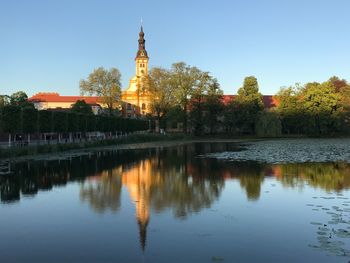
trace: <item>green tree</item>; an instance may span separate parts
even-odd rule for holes
[[[10,97],[6,95],[0,95],[0,108],[4,108],[3,107],[10,104]]]
[[[216,133],[215,132],[220,123],[220,120],[223,112],[224,106],[222,100],[223,92],[220,88],[218,81],[214,78],[210,84],[208,88],[206,100],[205,105],[206,113],[204,117],[204,122],[205,124],[209,129],[210,134]]]
[[[190,114],[192,127],[195,134],[199,135],[203,133],[205,128],[204,118],[205,112],[205,108],[208,97],[208,93],[211,87],[216,80],[207,72],[203,72],[198,70],[195,77],[196,83],[192,90],[191,99],[191,103]]]
[[[278,113],[274,111],[270,110],[267,110],[259,112],[255,126],[256,134],[257,136],[262,137],[277,137],[281,136],[282,132],[282,128]]]
[[[52,132],[53,130],[53,116],[52,111],[45,110],[42,110],[38,111],[38,128],[39,132],[44,133]]]
[[[298,134],[302,133],[305,126],[305,122],[307,121],[305,117],[306,116],[303,109],[299,94],[298,93],[300,89],[300,85],[298,84],[294,87],[287,87],[289,88],[284,87],[280,89],[276,96],[279,103],[277,107],[277,111],[281,118],[282,125],[282,129],[283,133],[290,134]]]
[[[26,93],[22,91],[19,91],[14,93],[9,97],[10,103],[11,105],[16,106],[25,107],[29,107],[34,108],[34,104],[28,101],[28,97]]]
[[[233,100],[231,100],[228,104],[224,106],[223,114],[224,118],[224,126],[227,133],[232,134],[236,134],[237,130],[237,121],[238,103]]]
[[[151,111],[156,117],[159,123],[160,127],[165,129],[166,127],[164,120],[164,118],[169,111],[175,104],[174,87],[170,84],[170,80],[171,76],[169,71],[165,69],[156,67],[151,69],[149,76],[149,90],[151,94]]]
[[[91,115],[93,114],[93,112],[91,106],[84,101],[86,100],[79,100],[74,103],[71,109],[71,112],[76,113]]]
[[[308,124],[306,132],[317,135],[326,134],[337,131],[339,127],[339,119],[341,111],[340,102],[340,95],[336,91],[335,87],[332,83],[328,81],[321,84],[316,82],[311,83],[307,83],[304,88],[301,92],[302,104],[306,114],[309,118]]]
[[[88,77],[86,80],[80,80],[80,88],[81,94],[86,94],[99,96],[103,104],[107,105],[110,115],[113,111],[120,103],[121,87],[121,75],[118,69],[114,68],[107,70],[102,67],[98,67],[100,68],[94,70]]]
[[[8,133],[10,134],[18,132],[20,132],[21,128],[21,111],[20,107],[12,105],[6,105],[2,110],[2,119],[3,131]]]
[[[235,120],[235,124],[240,133],[246,133],[253,134],[255,130],[254,131],[254,126],[259,112],[264,109],[263,101],[262,100],[262,96],[259,92],[259,88],[257,80],[254,76],[249,76],[244,79],[243,87],[238,90],[238,94],[234,101],[229,106],[236,110],[234,114]]]
[[[178,124],[183,122],[184,118],[184,113],[180,105],[173,106],[175,107],[170,108],[166,116],[166,122],[170,124],[171,126],[171,128],[178,128]]]
[[[221,103],[222,91],[218,82],[216,78],[214,78],[207,72],[199,72],[197,85],[194,87],[192,95],[191,104],[191,121],[195,134],[199,135],[204,133],[207,128],[211,134],[214,130],[218,122],[218,114],[220,110]]]
[[[62,137],[61,134],[64,133],[68,132],[68,119],[67,112],[63,111],[53,111],[52,113],[53,127],[53,131],[57,133],[58,133],[58,141],[60,142]]]
[[[187,116],[189,104],[191,100],[193,93],[194,88],[197,84],[199,79],[200,70],[196,67],[192,67],[183,62],[179,62],[173,64],[171,68],[171,73],[170,84],[173,88],[176,101],[180,106],[183,112],[183,129],[184,133],[187,133],[188,115]]]
[[[25,133],[29,134],[37,132],[37,124],[38,112],[35,108],[29,107],[23,107],[25,108],[21,108],[21,120],[22,118],[21,125],[22,123],[21,129],[23,133]]]
[[[24,103],[27,102],[28,97],[26,93],[22,91],[20,91],[13,93],[10,97],[10,104],[13,105],[19,105]]]

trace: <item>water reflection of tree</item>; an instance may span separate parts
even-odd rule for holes
[[[303,163],[301,164],[289,164],[279,165],[280,171],[280,175],[279,177],[283,185],[293,187],[303,187],[305,183],[308,183],[309,185],[323,189],[327,191],[338,191],[350,188],[350,168],[349,164],[343,163]]]
[[[258,200],[260,196],[261,188],[261,183],[263,182],[264,178],[265,177],[261,174],[253,175],[248,175],[250,174],[246,175],[239,176],[239,179],[241,187],[245,188],[247,194],[247,198],[250,200]]]
[[[81,200],[88,203],[95,212],[117,211],[121,204],[121,193],[122,185],[126,188],[135,204],[135,215],[139,228],[141,245],[144,250],[146,243],[146,233],[150,218],[150,210],[163,211],[167,209],[171,209],[176,217],[183,217],[211,206],[219,197],[224,187],[226,179],[238,180],[241,186],[246,192],[248,200],[257,200],[260,195],[262,182],[266,176],[274,176],[286,186],[299,187],[307,182],[312,186],[328,190],[339,190],[350,187],[350,166],[346,164],[302,164],[272,165],[260,164],[252,162],[227,162],[214,159],[197,158],[198,154],[209,152],[232,150],[228,144],[192,144],[177,147],[127,151],[105,152],[58,161],[51,161],[20,163],[13,166],[16,175],[0,177],[1,202],[12,202],[20,200],[22,195],[34,195],[41,191],[50,190],[54,187],[64,185],[71,181],[82,181],[80,192]]]
[[[138,160],[152,159],[152,175],[156,170],[161,177],[162,186],[152,187],[150,198],[155,209],[160,210],[169,207],[174,208],[174,214],[183,216],[192,211],[197,211],[210,205],[219,195],[226,179],[237,179],[246,191],[249,200],[255,200],[259,198],[260,192],[260,186],[265,176],[272,175],[277,177],[285,186],[296,187],[302,187],[306,182],[312,186],[321,188],[327,191],[339,191],[350,186],[350,165],[343,163],[337,163],[319,164],[315,163],[272,165],[265,165],[254,163],[237,163],[223,162],[212,159],[195,158],[199,153],[232,150],[224,144],[193,144],[191,145],[161,149],[115,152],[103,152],[90,156],[84,156],[63,160],[20,163],[13,165],[14,174],[10,176],[0,176],[0,194],[1,202],[14,202],[20,200],[21,196],[36,195],[38,191],[45,191],[50,190],[54,187],[65,185],[70,181],[84,181],[86,177],[104,174],[110,169],[112,176],[102,176],[98,188],[88,190],[98,199],[98,191],[107,191],[99,196],[101,205],[102,199],[108,199],[108,191],[111,195],[110,202],[115,198],[116,204],[110,204],[112,210],[119,206],[120,201],[117,197],[120,188],[115,180],[119,180],[114,169],[122,164],[124,171],[137,165]],[[86,192],[83,198],[88,198]]]
[[[117,164],[129,162],[132,157],[135,161],[145,155],[143,152],[137,151],[132,152],[126,151],[122,154],[119,152],[97,152],[96,154],[80,156],[62,160],[49,160],[30,162],[15,163],[10,166],[13,174],[6,176],[0,176],[0,202],[16,202],[20,200],[21,196],[34,196],[40,191],[48,191],[55,187],[63,186],[70,182],[78,181],[82,182],[89,176],[99,175],[106,170],[113,169]]]
[[[95,178],[91,178],[85,181],[81,186],[80,197],[82,201],[87,201],[91,206],[93,210],[99,213],[103,213],[107,210],[116,211],[120,208],[120,195],[122,186],[121,179],[121,173],[120,169],[111,169],[101,173],[96,181]]]
[[[156,159],[153,163],[152,170],[157,171],[161,174],[162,183],[160,187],[154,188],[151,197],[151,203],[153,208],[157,211],[161,211],[167,208],[171,208],[176,216],[181,217],[185,216],[189,213],[200,211],[203,207],[209,207],[218,197],[223,187],[223,181],[210,174],[211,169],[208,168],[208,163],[202,159],[198,159],[194,158],[199,150],[197,145],[188,145],[186,146],[163,149],[156,157]]]

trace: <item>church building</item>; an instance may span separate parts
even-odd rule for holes
[[[138,116],[143,116],[152,112],[150,107],[151,101],[151,95],[148,88],[149,87],[148,66],[149,58],[147,52],[145,48],[145,41],[144,36],[143,27],[141,26],[138,43],[138,50],[135,59],[136,72],[135,76],[131,78],[129,84],[128,88],[122,92],[121,100],[122,98],[122,111],[124,116],[130,118],[134,118]]]

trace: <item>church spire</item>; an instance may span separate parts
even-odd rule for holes
[[[139,231],[139,239],[141,247],[143,252],[145,251],[147,235],[147,230],[148,220],[144,222],[138,219]]]
[[[136,57],[137,58],[148,58],[147,52],[145,48],[145,42],[143,28],[142,21],[141,23],[141,27],[139,35],[138,46],[138,51]]]

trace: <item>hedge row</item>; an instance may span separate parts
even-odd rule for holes
[[[22,108],[18,106],[9,105],[0,109],[0,131],[8,133],[18,133],[55,132],[59,133],[72,132],[87,132],[91,131],[110,132],[132,132],[136,131],[147,130],[149,126],[148,121],[136,119],[126,119],[118,117],[101,115],[87,115],[75,113],[60,111],[41,110],[39,111],[33,108]]]

